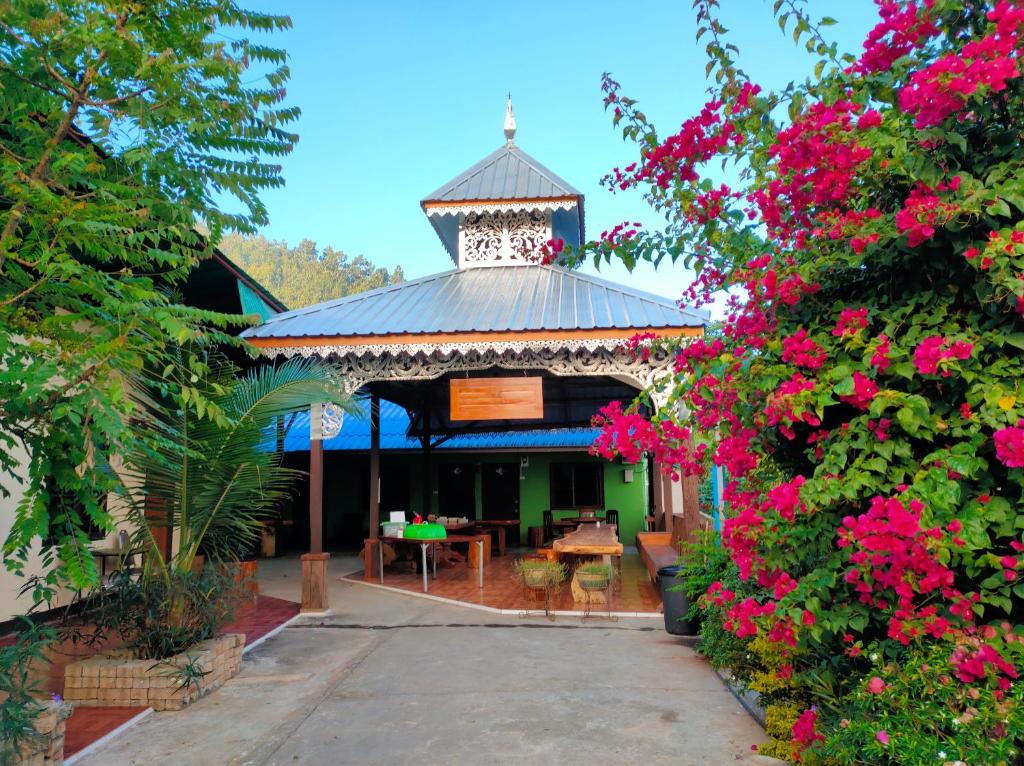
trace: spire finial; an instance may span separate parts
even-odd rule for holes
[[[512,145],[516,130],[516,122],[512,104],[511,94],[509,91],[504,122],[504,134],[507,140],[507,145]]]

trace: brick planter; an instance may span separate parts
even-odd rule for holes
[[[21,766],[62,766],[64,758],[63,754],[66,725],[66,721],[73,711],[73,706],[66,702],[48,702],[42,705],[42,710],[33,724],[39,736],[20,745],[20,751],[13,755],[12,763]],[[0,753],[0,759],[4,754]]]
[[[156,710],[178,710],[219,687],[240,671],[245,638],[244,634],[227,634],[199,644],[186,652],[162,661],[103,655],[67,665],[65,672],[64,699],[81,706],[148,706]],[[181,678],[177,671],[190,661],[207,673],[197,683],[181,689]]]

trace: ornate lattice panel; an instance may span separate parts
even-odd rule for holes
[[[551,238],[550,214],[539,210],[511,210],[480,213],[470,213],[465,216],[460,229],[460,266],[487,265],[506,265],[510,263],[527,263],[536,261],[539,251]]]

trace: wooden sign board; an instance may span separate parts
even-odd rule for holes
[[[500,377],[494,378],[450,379],[450,421],[477,421],[515,419],[543,419],[543,379],[539,377]]]

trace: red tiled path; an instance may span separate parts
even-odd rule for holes
[[[64,747],[65,760],[105,736],[137,715],[145,711],[146,707],[77,707],[67,722]]]
[[[145,707],[86,707],[78,706],[67,721],[64,756],[68,758],[114,730],[146,709]],[[299,613],[300,604],[269,596],[258,596],[256,603],[248,603],[236,610],[235,620],[222,628],[223,632],[237,632],[246,634],[246,645],[252,644]],[[53,661],[48,670],[46,687],[53,693],[61,693],[63,689],[64,668],[69,663],[114,647],[113,642],[101,646],[87,647],[74,647],[62,645],[53,653]]]
[[[224,633],[245,633],[246,646],[250,645],[298,614],[300,610],[300,604],[275,597],[259,595],[255,603],[246,604],[236,610],[235,620],[221,628]]]
[[[493,556],[484,569],[484,588],[478,588],[476,570],[465,566],[450,568],[438,567],[437,578],[429,581],[429,595],[506,610],[536,610],[544,608],[544,603],[535,599],[521,584],[513,566],[518,555],[513,551],[502,557]],[[661,597],[651,582],[645,567],[636,554],[627,554],[622,557],[621,577],[612,594],[610,607],[597,604],[589,610],[597,614],[604,612],[650,613],[661,611]],[[422,594],[422,575],[386,566],[384,586]],[[552,611],[585,611],[585,606],[573,600],[567,581],[551,601]],[[363,580],[363,571],[347,575],[350,580]],[[370,581],[379,584],[379,577]]]

